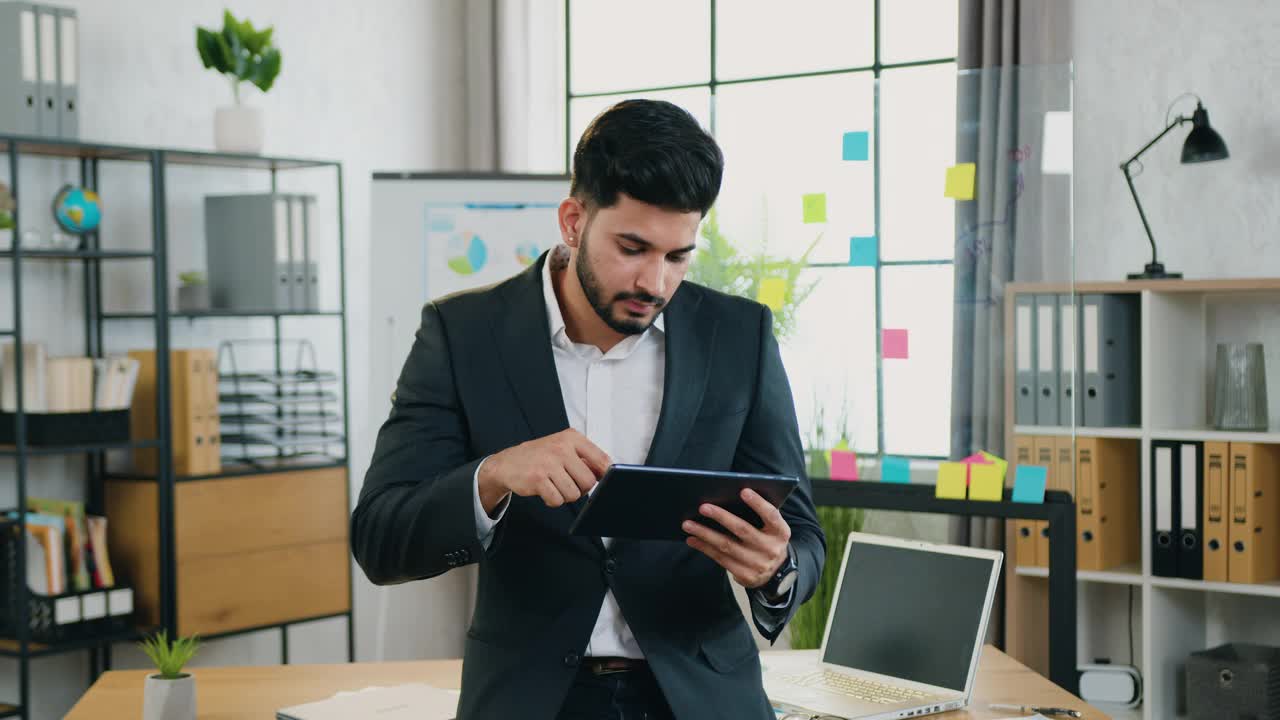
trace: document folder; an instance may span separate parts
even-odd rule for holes
[[[1038,562],[1037,557],[1037,548],[1039,532],[1035,521],[1020,519],[1014,521],[1016,552],[1016,561],[1018,566],[1036,566]],[[1026,435],[1016,435],[1014,439],[1014,462],[1016,474],[1016,466],[1025,465],[1035,465],[1034,456],[1034,437]]]
[[[1119,439],[1077,438],[1077,521],[1078,527],[1077,548],[1078,568],[1085,570],[1106,570],[1139,562],[1141,557],[1139,499],[1139,449],[1137,441]]]
[[[1083,395],[1080,391],[1081,382],[1078,358],[1079,353],[1078,335],[1078,303],[1075,294],[1066,293],[1058,296],[1059,358],[1060,375],[1059,392],[1059,424],[1063,426],[1072,426],[1081,425],[1083,418]]]
[[[1035,296],[1028,294],[1016,295],[1014,324],[1015,336],[1015,424],[1030,425],[1037,423],[1036,382],[1035,301]]]
[[[1262,583],[1280,578],[1280,555],[1276,526],[1280,519],[1280,508],[1277,504],[1277,474],[1280,470],[1280,446],[1255,443],[1230,443],[1229,533],[1230,551],[1228,562],[1228,581],[1234,583]]]
[[[1203,542],[1201,527],[1201,509],[1204,489],[1202,480],[1204,444],[1199,442],[1183,442],[1179,449],[1178,472],[1180,487],[1177,493],[1179,508],[1177,555],[1177,569],[1179,577],[1190,579],[1202,579],[1204,570]]]
[[[1084,417],[1081,425],[1095,427],[1122,427],[1140,425],[1139,376],[1139,297],[1127,294],[1094,294],[1082,296],[1081,326],[1082,362],[1084,393]]]
[[[1058,343],[1060,333],[1057,322],[1058,316],[1058,301],[1056,295],[1048,294],[1035,295],[1036,312],[1036,425],[1051,427],[1059,425],[1059,383],[1060,379]]]
[[[1152,573],[1157,576],[1178,577],[1176,542],[1178,534],[1175,519],[1180,484],[1174,481],[1178,473],[1178,442],[1154,440],[1152,444],[1152,464],[1151,488],[1152,506],[1151,513],[1153,534],[1152,539]]]
[[[1225,442],[1206,442],[1204,446],[1203,543],[1204,550],[1203,563],[1203,579],[1207,581],[1228,582],[1229,535],[1226,515],[1229,504],[1229,444]]]
[[[39,109],[37,19],[34,7],[28,3],[2,3],[0,7],[0,132],[31,136],[39,135]]]

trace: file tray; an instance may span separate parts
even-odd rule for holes
[[[84,591],[70,591],[56,595],[43,595],[26,589],[25,579],[20,587],[17,582],[17,553],[26,551],[18,534],[18,523],[6,520],[0,522],[0,590],[0,637],[15,638],[19,635],[18,613],[20,596],[26,597],[28,637],[32,642],[57,643],[125,632],[134,626],[134,592],[132,586],[121,582],[110,588],[100,588]],[[14,588],[21,588],[18,599],[12,596]]]
[[[1275,720],[1280,719],[1280,648],[1243,643],[1230,643],[1190,654],[1186,666],[1187,702],[1190,720]]]
[[[33,446],[79,445],[107,443],[126,443],[130,441],[130,409],[100,411],[56,413],[24,413],[26,421],[26,445]],[[0,445],[16,445],[16,414],[8,412],[0,412]]]

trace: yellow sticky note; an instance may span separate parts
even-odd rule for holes
[[[826,202],[827,198],[825,193],[803,194],[803,223],[824,223],[827,219],[827,213]]]
[[[976,173],[976,165],[972,163],[962,163],[947,169],[944,196],[960,200],[973,200],[974,192]]]
[[[761,283],[758,290],[757,300],[766,305],[775,311],[780,310],[784,302],[786,290],[786,284],[784,280],[779,278],[764,278]]]
[[[967,467],[964,463],[952,462],[941,462],[939,466],[935,497],[947,499],[966,499],[966,476]]]
[[[1002,500],[1003,490],[1004,468],[994,463],[990,464],[970,464],[970,472],[969,499],[973,500],[994,501]]]
[[[980,451],[980,454],[999,469],[999,473],[1002,484],[1007,474],[1008,461],[993,454],[985,451]]]

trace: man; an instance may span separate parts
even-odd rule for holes
[[[557,210],[564,253],[545,253],[532,268],[492,287],[457,294],[426,304],[351,521],[353,554],[373,583],[390,584],[431,577],[472,562],[480,563],[477,604],[466,640],[459,719],[771,719],[755,645],[725,573],[749,590],[755,625],[772,641],[816,585],[826,553],[804,468],[792,397],[766,306],[682,282],[696,245],[697,228],[719,192],[723,165],[720,149],[688,113],[664,101],[624,101],[595,118],[575,149],[571,194]],[[702,511],[731,532],[723,535],[700,523],[687,523],[687,544],[571,537],[567,530],[610,463],[793,474],[803,481],[780,511],[748,490],[743,497],[765,521],[762,531],[711,505]]]

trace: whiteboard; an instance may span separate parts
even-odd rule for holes
[[[523,270],[544,251],[560,242],[556,208],[568,195],[569,177],[554,175],[375,173],[372,181],[369,320],[370,336],[370,375],[367,396],[372,435],[390,412],[390,395],[410,349],[426,302],[450,293],[495,283]],[[473,608],[474,567],[421,582],[379,588],[375,660],[460,657]]]

